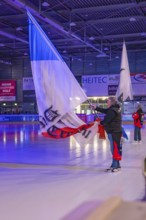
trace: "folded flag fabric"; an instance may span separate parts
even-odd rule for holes
[[[123,47],[122,52],[121,63],[120,76],[120,80],[118,88],[116,94],[117,100],[122,103],[124,101],[129,100],[133,100],[132,84],[131,83],[130,71],[129,66],[127,53],[126,46],[125,42],[123,42]]]
[[[79,132],[81,136],[81,131],[91,128],[95,124],[86,125],[83,121],[78,118],[74,112],[74,109],[82,103],[87,100],[87,97],[83,90],[66,64],[50,40],[37,22],[28,10],[27,12],[29,20],[29,37],[30,55],[32,71],[36,96],[39,115],[39,119],[41,127],[41,132],[45,137],[56,138],[63,138],[68,137],[75,134]],[[89,133],[88,137],[90,137],[92,132]]]

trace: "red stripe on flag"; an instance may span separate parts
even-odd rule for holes
[[[66,127],[62,128],[59,128],[55,127],[50,129],[49,128],[47,132],[42,132],[42,135],[45,137],[56,139],[61,138],[66,138],[77,133],[82,131],[83,130],[90,128],[95,124],[93,123],[89,124],[84,124],[77,128]]]

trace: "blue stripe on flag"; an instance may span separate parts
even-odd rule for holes
[[[33,60],[58,60],[58,58],[61,58],[57,51],[42,29],[39,30],[36,25],[36,23],[35,25],[29,17],[29,33],[30,55],[30,59]],[[57,55],[55,54],[56,52],[57,54]],[[54,51],[55,49],[55,53]]]

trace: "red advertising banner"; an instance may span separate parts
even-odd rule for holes
[[[15,101],[16,99],[16,81],[14,80],[0,80],[0,101]]]

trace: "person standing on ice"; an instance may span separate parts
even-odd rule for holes
[[[120,162],[121,158],[122,160],[122,146],[121,142],[122,132],[121,108],[117,101],[115,97],[109,97],[107,101],[107,104],[108,108],[101,108],[97,106],[91,105],[91,108],[95,110],[105,114],[105,115],[104,119],[100,122],[104,127],[105,131],[107,132],[108,138],[110,142],[110,146],[112,155],[112,162],[111,166],[105,171],[115,172],[119,171],[121,169]]]
[[[134,143],[141,143],[141,130],[143,123],[144,114],[142,110],[141,104],[138,104],[137,109],[137,111],[132,114],[132,115],[134,122]]]

